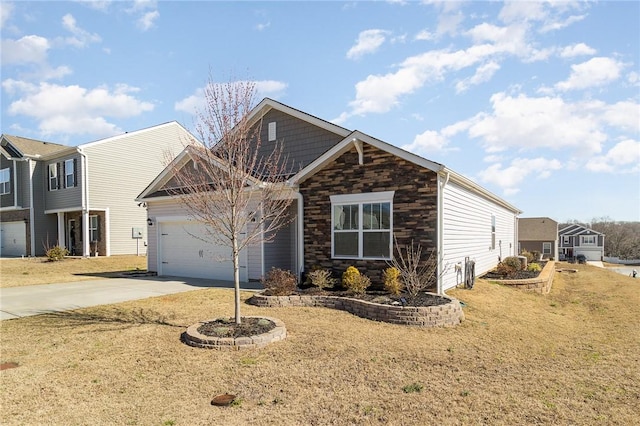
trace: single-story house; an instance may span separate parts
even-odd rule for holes
[[[436,291],[442,292],[464,281],[465,264],[474,264],[476,277],[494,268],[501,258],[516,254],[518,209],[467,178],[444,166],[357,131],[352,131],[267,98],[252,110],[251,119],[261,126],[262,149],[268,150],[276,140],[284,144],[284,153],[298,169],[288,179],[294,198],[290,213],[295,217],[289,227],[279,231],[274,241],[249,248],[241,256],[241,281],[258,280],[272,267],[287,269],[299,274],[317,267],[331,269],[337,277],[349,266],[355,266],[375,283],[381,283],[381,274],[394,254],[394,238],[401,245],[420,244],[425,251],[435,250],[439,258],[439,276]],[[136,198],[147,205],[149,228],[148,269],[162,275],[187,276],[231,280],[233,275],[227,248],[211,246],[195,236],[202,234],[202,225],[191,219],[179,200],[168,191],[172,184],[171,168],[167,168]],[[175,161],[189,168],[189,150],[185,149]]]
[[[605,234],[593,230],[584,226],[577,224],[574,224],[563,227],[558,233],[559,237],[560,251],[566,258],[574,258],[579,255],[584,255],[588,261],[601,261],[604,257],[604,242]]]
[[[541,254],[543,258],[548,259],[552,258],[558,260],[558,223],[553,219],[546,217],[537,217],[533,218],[518,218],[518,231],[519,251],[520,253],[525,250],[529,252],[537,252]]]

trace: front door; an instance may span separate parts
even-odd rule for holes
[[[70,255],[75,256],[76,254],[76,220],[71,218],[68,222],[67,231],[67,247],[70,253]]]

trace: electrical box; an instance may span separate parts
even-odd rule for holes
[[[143,237],[143,228],[139,227],[136,227],[132,228],[132,238],[135,239],[142,239]]]

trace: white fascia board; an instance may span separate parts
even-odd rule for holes
[[[183,131],[191,138],[195,141],[201,142],[196,138],[180,124],[175,121],[169,122],[157,125],[134,131],[125,133],[107,138],[83,144],[77,145],[82,149],[118,140],[124,138],[141,134],[152,130],[156,130],[165,127],[177,127]]]
[[[177,165],[184,164],[191,158],[191,154],[188,149],[188,147],[186,147],[172,160],[170,164],[165,167],[162,171],[141,193],[135,200],[137,202],[144,201],[145,197],[161,188],[164,184],[170,180],[173,175],[172,172]]]
[[[351,149],[352,145],[361,142],[375,147],[419,166],[435,172],[441,171],[444,166],[421,157],[358,131],[354,131],[336,145],[319,157],[289,180],[295,184],[297,184],[305,180],[347,151]]]

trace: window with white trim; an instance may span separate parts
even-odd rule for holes
[[[332,257],[337,258],[362,259],[390,259],[392,250],[393,210],[393,198],[394,190],[384,192],[331,196],[332,214]]]
[[[57,163],[53,163],[48,165],[49,186],[49,190],[57,190],[58,188],[58,165]]]
[[[491,215],[491,249],[495,251],[496,243],[496,220],[495,215]]]
[[[75,181],[74,160],[72,159],[67,159],[69,160],[65,160],[65,165],[64,169],[65,177],[65,187],[67,188],[76,186],[75,185]]]
[[[268,141],[275,141],[276,139],[276,122],[269,122],[268,125]]]
[[[10,180],[11,175],[9,167],[4,169],[0,170],[0,194],[9,194],[11,191],[11,178]]]
[[[570,237],[568,236],[563,236],[563,245],[569,245],[570,243]]]
[[[90,215],[89,218],[89,241],[93,242],[94,241],[99,241],[99,225],[98,216],[96,215]]]
[[[542,250],[543,254],[551,254],[551,250],[552,244],[549,242],[543,242],[542,246]]]
[[[581,246],[590,245],[596,245],[596,236],[594,235],[584,235],[586,236],[581,236]]]

